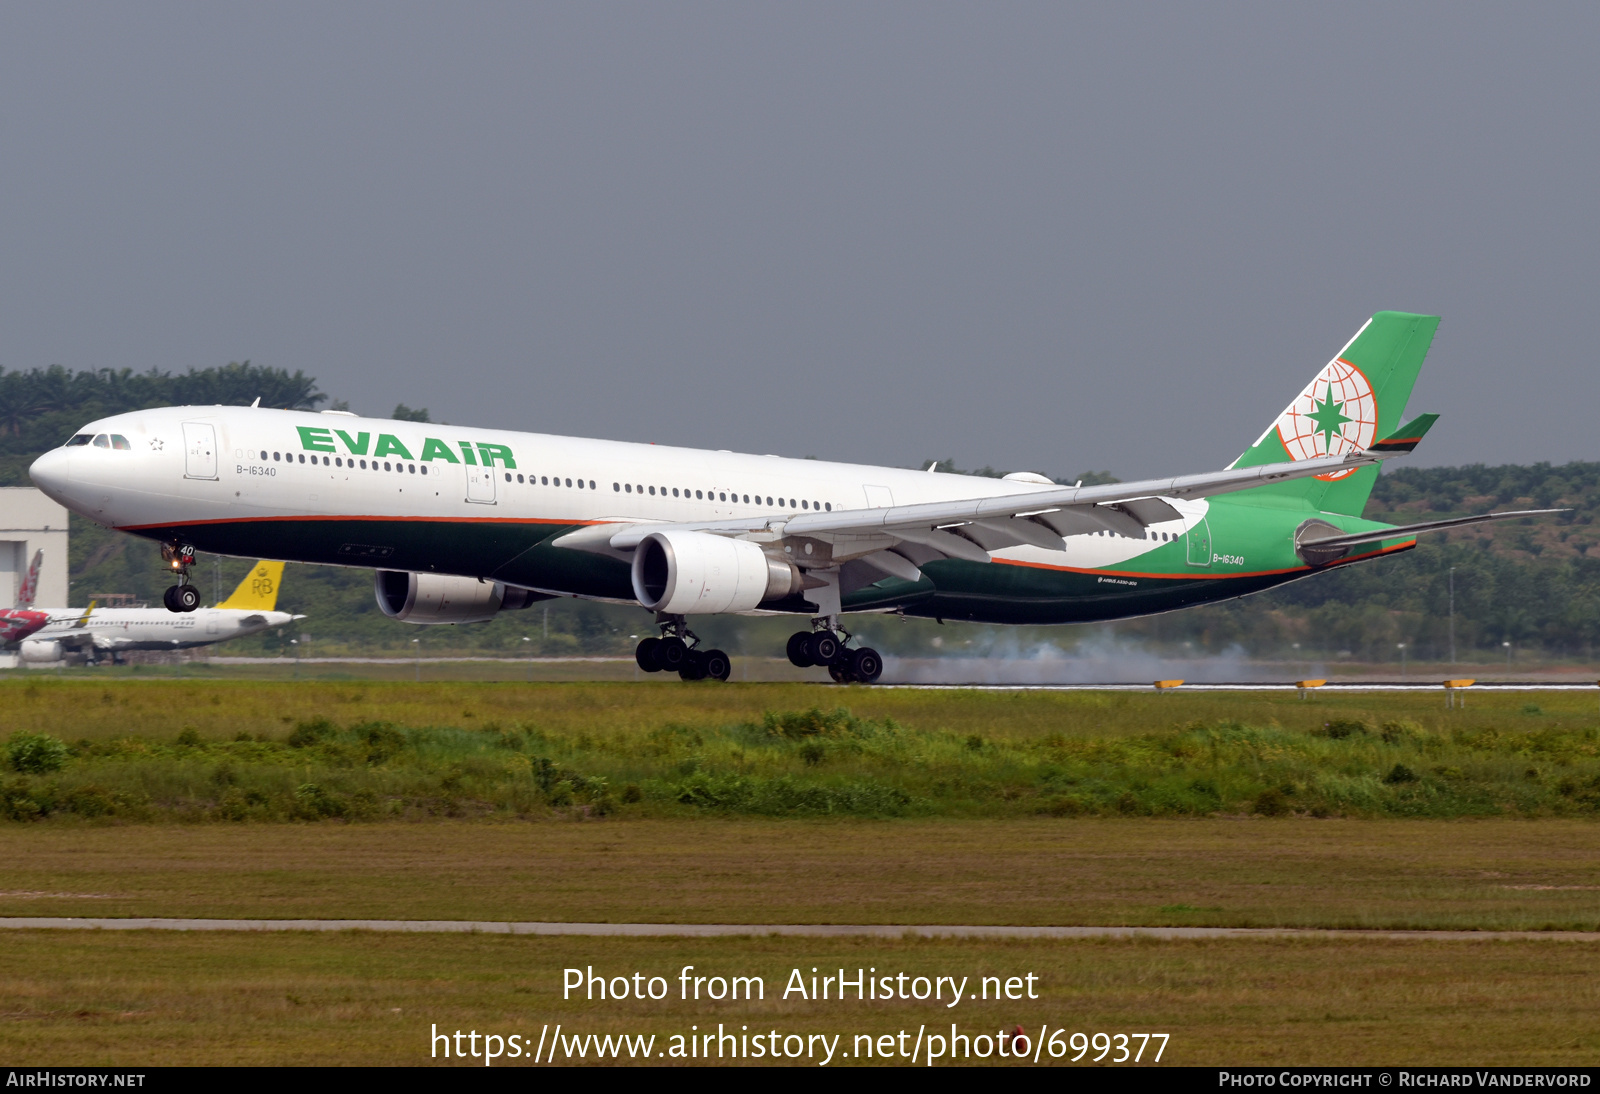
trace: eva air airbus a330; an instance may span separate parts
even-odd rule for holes
[[[1072,623],[1144,615],[1230,598],[1415,546],[1417,533],[1529,513],[1498,513],[1394,528],[1361,518],[1380,461],[1412,450],[1437,416],[1402,422],[1403,410],[1438,324],[1436,317],[1382,311],[1373,317],[1229,468],[1172,479],[1067,488],[1031,472],[996,480],[889,468],[248,407],[182,407],[138,411],[95,421],[32,465],[31,478],[49,497],[103,525],[157,541],[178,577],[167,606],[187,612],[200,602],[187,573],[196,551],[376,569],[376,597],[386,615],[412,623],[471,623],[557,595],[638,604],[655,613],[662,634],[639,643],[640,667],[725,680],[731,670],[726,653],[702,649],[688,623],[694,615],[783,612],[810,620],[787,644],[791,661],[828,668],[836,680],[876,681],[883,667],[876,651],[852,646],[842,618],[850,612],[874,612],[1006,624]]]

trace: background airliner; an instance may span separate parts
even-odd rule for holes
[[[165,608],[100,609],[91,604],[88,609],[48,608],[38,610],[44,622],[12,640],[23,661],[33,663],[57,662],[69,658],[96,661],[109,656],[114,663],[123,652],[138,650],[170,650],[191,648],[251,635],[275,626],[281,626],[304,617],[274,610],[284,568],[282,561],[258,561],[229,597],[215,607],[178,613]]]
[[[812,617],[788,642],[795,664],[826,666],[836,680],[876,681],[883,667],[876,650],[850,647],[844,613],[879,612],[994,623],[1070,623],[1147,614],[1240,596],[1338,566],[1408,549],[1419,532],[1530,513],[1501,513],[1396,528],[1360,518],[1381,460],[1412,450],[1436,418],[1427,414],[1401,426],[1403,410],[1437,326],[1437,317],[1383,311],[1372,317],[1228,469],[1173,479],[1067,488],[1031,472],[996,480],[837,463],[249,407],[180,407],[132,412],[96,421],[32,464],[32,481],[61,504],[101,524],[158,541],[180,580],[166,599],[181,614],[199,603],[186,574],[196,551],[377,568],[375,594],[386,614],[413,623],[467,623],[558,595],[637,603],[656,613],[662,636],[639,643],[640,667],[726,680],[731,666],[724,652],[700,649],[687,619],[701,614],[771,612]]]
[[[43,549],[37,551],[17,592],[14,605],[7,609],[0,609],[0,648],[9,647],[43,627],[49,620],[49,614],[32,608],[38,586],[38,579],[43,560]]]

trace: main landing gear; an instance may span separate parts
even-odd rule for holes
[[[836,683],[875,683],[880,677],[884,668],[881,656],[875,649],[867,647],[852,649],[846,647],[848,636],[843,637],[828,628],[807,632],[795,632],[788,641],[786,652],[791,663],[800,668],[824,666]]]
[[[178,576],[178,584],[168,588],[163,595],[163,602],[169,611],[176,613],[192,612],[199,607],[201,598],[197,589],[190,581],[190,572],[195,560],[195,548],[187,544],[165,543],[161,547],[163,559]]]
[[[636,663],[645,672],[676,671],[684,681],[707,679],[726,681],[731,674],[731,660],[725,652],[718,649],[700,650],[698,637],[688,630],[681,616],[661,619],[662,637],[648,637],[640,641],[636,649]]]

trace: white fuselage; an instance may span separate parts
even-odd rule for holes
[[[31,475],[46,494],[104,525],[158,538],[163,525],[308,520],[546,523],[568,525],[617,522],[689,522],[907,505],[1050,489],[1047,480],[995,479],[802,459],[305,412],[214,406],[166,408],[117,415],[83,426],[83,434],[121,437],[125,447],[76,446],[53,449],[32,466]],[[1177,537],[1206,514],[1207,502],[1174,502],[1183,519],[1152,526],[1146,540],[1094,533],[1067,536],[1061,551],[1023,545],[995,552],[995,558],[1049,567],[1094,569],[1124,562]],[[437,571],[486,577],[476,566],[441,560]],[[350,565],[383,566],[383,558],[351,556]]]
[[[213,608],[201,608],[191,613],[175,613],[162,608],[94,609],[85,622],[85,610],[80,608],[44,609],[51,618],[44,626],[26,637],[25,642],[59,642],[69,650],[119,652],[135,650],[168,650],[201,646],[246,636],[291,622],[295,617],[287,612]]]

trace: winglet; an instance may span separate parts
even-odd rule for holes
[[[1403,425],[1393,434],[1377,441],[1370,445],[1368,451],[1391,454],[1409,453],[1414,449],[1440,416],[1436,414],[1424,414]]]

